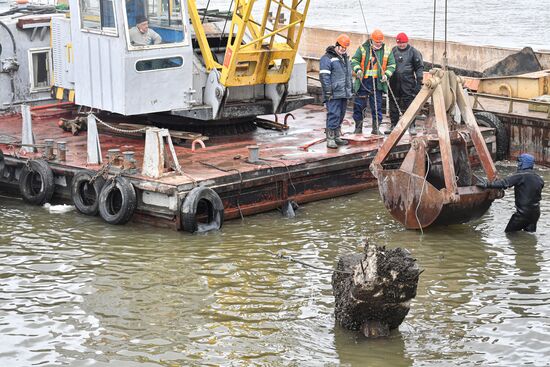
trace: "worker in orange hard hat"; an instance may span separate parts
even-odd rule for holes
[[[358,134],[362,133],[364,114],[368,99],[371,111],[372,121],[372,129],[371,134],[380,134],[379,127],[382,120],[382,114],[383,94],[388,92],[388,87],[387,83],[395,69],[395,60],[390,48],[384,44],[384,35],[380,30],[376,29],[370,36],[370,38],[359,47],[352,58],[351,63],[356,76],[354,87],[354,91],[356,95],[354,106],[353,118],[355,122],[355,133]]]
[[[338,36],[335,44],[328,47],[325,54],[320,60],[320,65],[319,78],[321,83],[323,94],[323,100],[327,109],[326,134],[328,148],[334,149],[339,146],[348,144],[347,140],[341,139],[341,125],[346,112],[347,102],[352,95],[351,65],[347,50],[351,43],[349,36],[342,34]]]
[[[336,45],[339,45],[344,47],[347,49],[351,44],[351,40],[348,35],[344,34],[340,34],[337,38],[336,41]]]
[[[392,53],[396,61],[396,69],[390,79],[390,87],[393,93],[393,97],[389,99],[391,127],[384,133],[389,134],[396,125],[400,117],[400,112],[404,113],[410,105],[422,87],[423,81],[423,70],[424,70],[422,54],[417,49],[410,45],[408,37],[405,33],[401,32],[396,37],[396,46],[392,48]],[[409,129],[409,135],[415,135],[417,130],[413,121]]]

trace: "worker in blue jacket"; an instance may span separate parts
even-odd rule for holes
[[[348,100],[352,95],[351,65],[350,60],[346,52],[351,43],[350,39],[345,33],[338,36],[335,45],[327,47],[325,55],[320,60],[320,65],[319,78],[321,83],[323,94],[323,100],[327,109],[326,134],[327,148],[335,149],[339,146],[348,144],[347,140],[341,139],[341,124],[345,116]]]
[[[504,232],[513,232],[523,230],[530,232],[536,232],[536,227],[540,214],[540,207],[541,193],[544,186],[544,182],[542,178],[534,172],[534,158],[531,154],[523,153],[518,158],[518,167],[516,173],[503,179],[491,182],[483,181],[476,185],[483,188],[491,188],[504,189],[514,187],[515,201],[516,212],[512,215]]]

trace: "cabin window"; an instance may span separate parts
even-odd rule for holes
[[[31,92],[36,92],[50,89],[51,73],[51,63],[50,48],[42,48],[40,49],[33,49],[29,50],[29,59],[31,87]]]
[[[172,57],[168,58],[156,59],[141,60],[136,62],[136,71],[148,71],[166,69],[182,67],[183,63],[183,58],[178,56],[179,57]]]
[[[116,27],[114,7],[114,0],[80,0],[81,27],[86,30],[95,31],[107,34],[116,35]]]
[[[185,31],[183,19],[187,20],[183,15],[185,10],[181,0],[126,0],[126,20],[128,35],[128,40],[129,48],[160,47],[171,46],[185,42]]]

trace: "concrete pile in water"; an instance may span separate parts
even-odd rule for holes
[[[415,297],[418,283],[419,276],[422,272],[408,250],[400,248],[388,249],[370,244],[366,242],[363,254],[351,254],[345,255],[340,258],[336,269],[333,273],[332,280],[333,293],[335,297],[335,313],[336,321],[343,327],[350,330],[360,331],[367,337],[375,337],[388,336],[390,331],[396,328],[402,323],[410,308],[410,300]]]

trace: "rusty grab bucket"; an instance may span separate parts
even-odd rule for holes
[[[473,186],[458,187],[455,201],[447,200],[444,191],[438,189],[423,177],[400,169],[378,171],[379,190],[385,206],[392,216],[408,229],[419,229],[434,225],[444,225],[462,223],[479,218],[488,210],[492,203],[500,194],[500,190],[483,190]]]
[[[378,180],[380,193],[386,207],[393,217],[410,229],[420,229],[436,224],[448,224],[463,223],[480,217],[485,213],[496,198],[502,195],[501,189],[482,190],[475,186],[479,179],[472,172],[470,164],[469,145],[473,145],[483,168],[491,181],[496,178],[496,169],[462,87],[462,80],[453,73],[445,70],[434,69],[430,72],[433,76],[424,85],[387,139],[378,151],[370,167],[371,171]],[[399,169],[390,169],[383,166],[391,151],[398,143],[425,103],[431,97],[433,101],[425,128],[426,134],[411,139],[409,149]],[[449,116],[455,114],[457,107],[464,123],[455,123]]]

